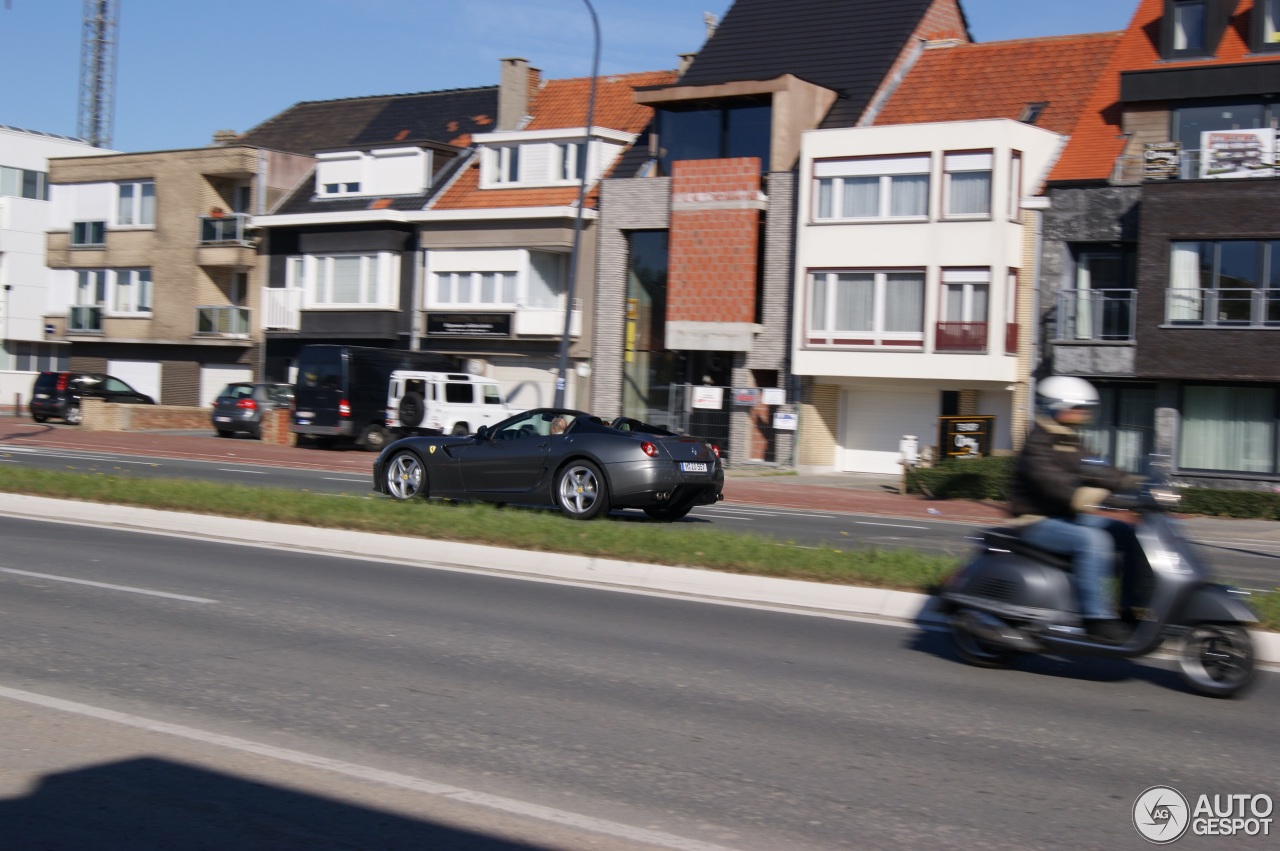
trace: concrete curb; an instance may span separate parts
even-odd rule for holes
[[[476,571],[712,601],[745,604],[845,617],[859,617],[902,623],[937,623],[941,620],[929,611],[930,598],[924,594],[765,577],[562,554],[507,549],[483,545],[412,538],[121,506],[0,493],[0,514],[31,519],[82,523],[129,530],[197,537],[229,543],[280,547],[326,555],[393,561],[425,567]],[[1257,661],[1270,665],[1280,664],[1280,633],[1253,631]]]

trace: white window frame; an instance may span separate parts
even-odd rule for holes
[[[490,147],[487,159],[490,167],[489,184],[505,187],[521,183],[520,167],[522,158],[520,154],[521,145],[517,144]]]
[[[941,298],[938,308],[939,322],[990,323],[992,289],[990,269],[943,269],[941,275]],[[961,293],[961,316],[955,317],[949,315],[950,303],[949,295],[953,290]],[[975,296],[979,290],[985,290],[985,300],[981,316],[974,315]]]
[[[553,159],[556,171],[555,180],[571,183],[580,183],[587,168],[589,157],[589,150],[587,144],[583,141],[567,141],[555,143],[556,155]]]
[[[1021,151],[1015,150],[1011,154],[1009,172],[1008,215],[1009,219],[1016,222],[1020,220],[1020,206],[1022,193],[1023,171],[1023,156]]]
[[[925,340],[926,286],[926,272],[922,269],[873,270],[869,269],[812,270],[806,277],[806,320],[805,347],[828,348],[885,348],[912,351],[923,350]],[[872,328],[866,330],[835,329],[837,309],[836,287],[841,275],[873,276]],[[920,306],[917,331],[889,331],[885,329],[887,296],[891,276],[909,276],[918,279]],[[824,297],[820,300],[815,295],[819,283],[825,287]],[[819,301],[824,315],[817,318]]]
[[[289,287],[302,289],[304,310],[378,310],[397,309],[399,284],[397,255],[393,252],[337,252],[329,254],[300,255],[288,258],[286,262],[286,282]],[[354,301],[334,301],[333,291],[335,262],[342,258],[360,258],[359,300]]]
[[[136,181],[121,181],[116,184],[115,227],[154,227],[156,220],[156,205],[155,182],[151,180],[140,180]],[[126,199],[126,188],[130,196]],[[150,194],[146,194],[149,188]]]
[[[943,153],[944,180],[943,219],[948,220],[989,220],[992,216],[993,196],[994,150],[982,151],[955,151]],[[985,202],[986,210],[977,212],[954,212],[952,206],[958,195],[953,186],[954,176],[960,174],[981,174],[987,174],[987,193]]]
[[[913,154],[898,156],[817,161],[814,165],[812,216],[814,222],[846,222],[851,223],[881,221],[910,222],[928,222],[932,186],[931,154]],[[877,213],[870,216],[845,215],[843,210],[837,211],[846,180],[879,178]],[[892,215],[893,183],[895,178],[925,178],[925,200],[923,213],[898,216]],[[825,216],[822,203],[824,186],[829,187],[830,211]]]
[[[132,269],[111,269],[110,280],[110,288],[107,315],[116,316],[151,317],[152,313],[152,303],[153,293],[152,272],[151,268],[136,268]]]
[[[102,248],[106,245],[107,222],[102,220],[86,220],[72,222],[68,234],[68,246],[74,248]],[[101,233],[101,241],[77,241],[77,228],[83,228],[86,237],[91,237],[95,224]]]
[[[433,309],[517,309],[520,305],[519,274],[513,271],[479,271],[471,272],[434,272],[428,294],[427,307]],[[493,290],[493,297],[490,301],[483,298],[486,285],[487,277]],[[460,296],[465,292],[469,300],[461,300]]]

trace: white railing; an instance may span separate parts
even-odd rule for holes
[[[265,288],[263,292],[263,330],[284,330],[295,331],[300,330],[300,322],[303,292],[302,288]]]
[[[246,243],[246,229],[249,218],[247,214],[233,214],[218,216],[199,216],[200,231],[199,244],[204,245],[237,245]]]
[[[1280,327],[1280,290],[1245,288],[1223,289],[1171,288],[1167,291],[1166,310],[1166,322],[1173,325],[1217,327]]]

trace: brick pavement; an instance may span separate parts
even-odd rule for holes
[[[355,449],[324,450],[271,445],[245,438],[226,439],[189,433],[89,431],[59,424],[38,424],[24,418],[0,417],[0,454],[7,445],[118,453],[301,468],[368,475],[375,455]],[[724,488],[727,502],[807,510],[858,513],[890,517],[976,522],[997,521],[1006,515],[1001,506],[973,501],[932,501],[916,496],[896,494],[887,490],[842,486],[840,476],[818,477],[833,484],[813,483],[813,477],[763,476],[742,476],[732,470]]]

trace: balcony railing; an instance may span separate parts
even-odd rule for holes
[[[1200,179],[1204,152],[1197,149],[1185,149],[1180,152],[1176,169],[1170,174],[1148,174],[1149,161],[1142,155],[1124,155],[1117,157],[1114,164],[1111,182],[1118,185],[1135,185],[1151,179]],[[1256,150],[1242,149],[1237,152],[1218,150],[1211,153],[1214,159],[1210,161],[1206,178],[1225,177],[1237,177],[1241,175],[1272,176],[1280,175],[1280,170],[1273,169]]]
[[[981,353],[987,351],[988,322],[960,322],[948,321],[936,323],[935,352],[952,352]]]
[[[196,309],[197,317],[196,335],[207,336],[244,337],[249,335],[250,308],[231,306],[198,306]]]
[[[263,310],[264,314],[263,329],[268,330],[280,330],[295,331],[300,330],[300,318],[303,292],[302,288],[269,288],[263,290],[264,296]]]
[[[1134,340],[1136,316],[1136,289],[1103,289],[1099,290],[1066,290],[1059,292],[1057,300],[1057,342],[1128,342]]]
[[[67,325],[67,332],[101,334],[103,331],[103,307],[99,305],[75,305],[70,307]]]
[[[1171,288],[1167,291],[1166,308],[1166,321],[1173,325],[1216,327],[1280,327],[1280,290],[1245,288],[1223,289]]]
[[[199,245],[234,245],[245,244],[247,240],[246,233],[249,216],[244,214],[233,214],[220,216],[199,216],[200,228]]]
[[[1017,354],[1018,350],[1019,336],[1019,326],[1015,323],[1006,323],[1005,346],[1005,350],[1007,354]]]

